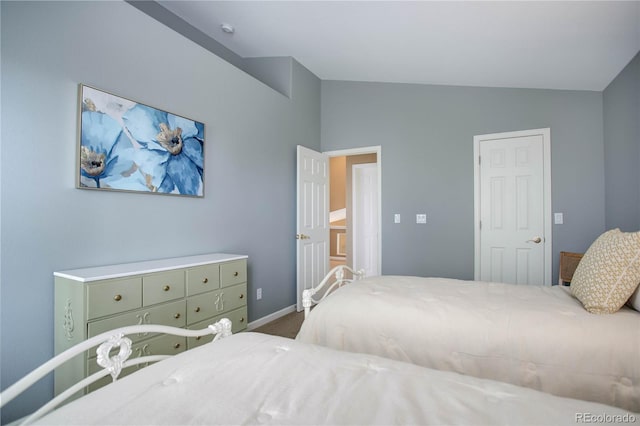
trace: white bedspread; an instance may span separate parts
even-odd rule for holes
[[[613,407],[562,398],[511,385],[428,369],[375,356],[340,352],[283,338],[256,333],[242,333],[189,351],[146,368],[65,406],[41,420],[40,424],[53,425],[127,424],[131,425],[244,424],[313,425],[364,424],[441,424],[488,425],[511,424],[536,425],[575,425],[581,419],[624,419],[632,424],[640,424],[640,416]]]
[[[433,368],[511,383],[563,396],[599,402],[640,412],[640,313],[625,307],[617,313],[609,315],[589,314],[565,287],[520,286],[507,284],[401,276],[381,276],[353,282],[335,292],[313,309],[301,328],[297,340],[347,351],[374,354]]]

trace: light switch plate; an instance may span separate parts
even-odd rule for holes
[[[399,214],[394,214],[394,223],[401,223],[401,215]]]
[[[554,213],[554,223],[557,224],[563,224],[563,213]]]
[[[416,217],[416,223],[421,224],[426,224],[426,214],[417,214]]]

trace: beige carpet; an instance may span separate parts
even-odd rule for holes
[[[280,336],[294,339],[297,334],[301,326],[304,319],[304,311],[300,312],[294,312],[286,315],[251,331]]]

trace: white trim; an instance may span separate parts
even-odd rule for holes
[[[330,211],[329,223],[331,224],[332,223],[341,220],[345,220],[346,216],[346,208],[342,208],[334,211]]]
[[[550,128],[542,128],[528,130],[480,135],[474,136],[473,141],[474,176],[474,280],[480,280],[480,182],[479,143],[483,140],[514,138],[539,135],[543,135],[543,175],[544,207],[543,211],[544,219],[544,285],[552,286],[552,225],[551,162]]]
[[[381,146],[369,146],[371,147],[354,148],[329,151],[322,152],[329,157],[350,156],[375,153],[379,156],[381,155]]]
[[[379,214],[378,227],[378,274],[381,274],[382,264],[382,219],[381,221],[382,213],[382,159],[381,146],[373,146],[338,150],[326,151],[322,153],[331,158],[332,157],[351,156],[365,154],[376,154],[376,159],[378,178],[378,210]]]
[[[341,256],[346,256],[346,251],[341,250],[343,243],[346,247],[346,232],[344,233],[336,233],[336,255]]]
[[[268,323],[278,319],[288,314],[296,311],[296,304],[290,306],[273,313],[254,321],[248,323],[247,327],[247,331],[251,331]]]

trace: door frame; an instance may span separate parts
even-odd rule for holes
[[[480,231],[481,203],[480,180],[480,142],[486,140],[516,138],[521,137],[541,135],[543,139],[543,198],[544,206],[543,210],[544,234],[544,285],[552,286],[552,229],[551,164],[550,128],[536,129],[488,134],[474,136],[473,141],[474,181],[474,280],[480,280],[481,250]]]
[[[378,264],[378,275],[381,275],[382,263],[382,189],[382,158],[381,145],[373,146],[358,148],[344,149],[336,150],[326,151],[322,152],[330,158],[333,157],[352,156],[364,154],[376,154],[376,160],[378,179],[377,185],[378,197],[378,229],[377,242],[378,246],[377,250]]]

